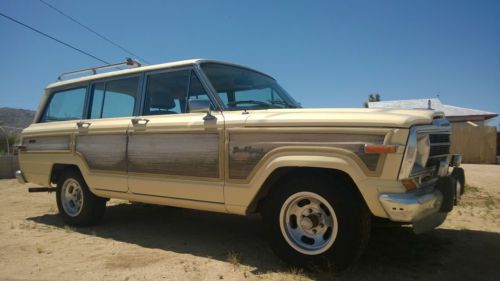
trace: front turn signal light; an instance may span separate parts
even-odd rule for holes
[[[408,192],[415,189],[417,186],[414,180],[412,179],[402,179],[401,182],[405,188],[407,192]]]
[[[394,153],[398,152],[398,149],[399,145],[377,145],[365,144],[364,148],[364,152],[367,153],[371,154],[382,153]]]

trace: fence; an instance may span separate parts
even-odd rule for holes
[[[5,156],[0,156],[0,179],[10,178],[14,178],[15,176],[15,171],[19,169],[19,167],[18,160],[16,155],[3,155]]]
[[[495,127],[481,126],[477,127],[469,126],[452,126],[451,153],[460,153],[462,156],[462,162],[465,163],[490,164],[496,164],[497,144],[497,133]]]
[[[497,132],[497,151],[496,155],[499,156],[500,156],[500,132]]]

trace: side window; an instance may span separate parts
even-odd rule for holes
[[[191,74],[191,77],[189,89],[188,100],[206,100],[210,101],[210,99],[201,82],[194,72],[194,70]],[[213,103],[211,106],[213,111],[214,108]],[[185,111],[189,112],[189,109]]]
[[[228,97],[228,96],[227,92],[219,92],[218,95],[225,105],[226,104],[229,102]]]
[[[138,93],[138,89],[139,77],[132,77],[128,78],[120,79],[106,82],[97,83],[93,85],[92,91],[90,113],[90,119],[104,118],[121,117],[133,116],[135,106]]]
[[[196,73],[192,72],[191,76],[189,94],[188,99],[203,100],[209,100],[209,98],[199,79],[195,74]]]
[[[104,99],[104,94],[105,84],[103,83],[98,83],[93,85],[92,92],[91,110],[90,115],[90,119],[94,119],[101,118],[102,107]]]
[[[186,104],[186,97],[188,90],[188,84],[190,72],[189,70],[177,71],[147,75],[147,82],[143,115],[177,114],[185,112]]]
[[[46,107],[44,113],[41,118],[39,122],[51,122],[55,121],[76,120],[82,119],[85,101],[86,91],[86,87],[81,87],[57,92],[52,95],[49,103]]]

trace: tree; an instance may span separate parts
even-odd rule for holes
[[[373,93],[368,96],[368,100],[363,103],[363,106],[366,108],[368,108],[368,103],[371,102],[376,102],[381,101],[381,98],[379,93]]]
[[[13,154],[13,147],[17,140],[18,135],[15,133],[6,131],[0,124],[0,155],[9,154]],[[8,143],[9,147],[6,147]]]

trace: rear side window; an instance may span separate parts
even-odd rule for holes
[[[40,120],[40,122],[67,121],[65,120],[78,120],[83,118],[83,114],[85,102],[86,91],[86,87],[82,87],[78,88],[70,89],[67,90],[56,92],[51,96],[49,103],[46,107],[43,115]]]
[[[129,78],[121,79],[105,82],[97,83],[93,85],[90,105],[90,117],[91,119],[133,116],[137,98],[138,92],[139,77],[131,77]]]

